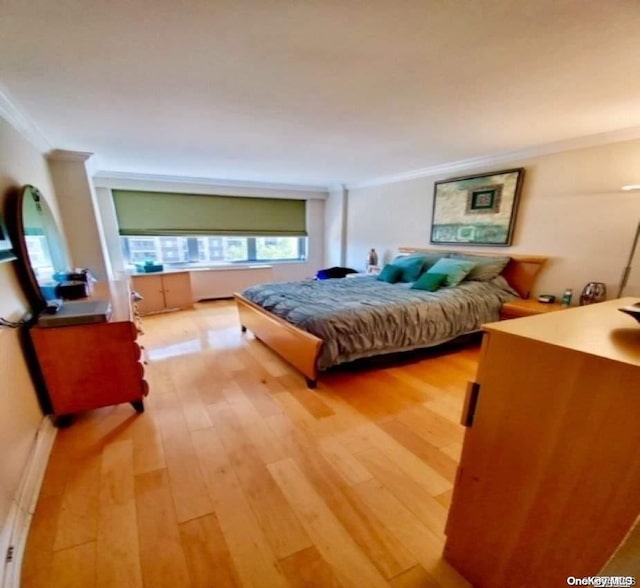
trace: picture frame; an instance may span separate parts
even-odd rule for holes
[[[0,263],[12,261],[17,258],[14,252],[4,220],[2,215],[0,212]]]
[[[430,242],[434,244],[453,244],[487,246],[510,246],[512,242],[517,212],[524,175],[524,168],[516,168],[471,176],[461,177],[435,182],[434,189]]]

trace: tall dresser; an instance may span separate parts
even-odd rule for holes
[[[138,412],[144,411],[143,399],[149,389],[145,380],[140,347],[136,342],[138,332],[135,325],[129,287],[126,281],[97,283],[92,297],[96,299],[110,299],[112,307],[112,316],[108,322],[56,327],[31,327],[30,335],[54,414],[65,415],[119,403],[131,403]]]
[[[634,299],[621,299],[569,310],[486,325],[477,380],[469,385],[463,420],[467,427],[446,532],[445,556],[475,587],[543,587],[567,585],[567,578],[597,575],[632,526],[640,510],[640,324],[616,309],[638,301]]]

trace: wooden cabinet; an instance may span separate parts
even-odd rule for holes
[[[517,299],[504,303],[501,308],[500,318],[504,320],[529,316],[565,309],[559,302],[549,303],[541,303],[534,299]]]
[[[233,297],[234,292],[241,292],[247,288],[256,284],[273,282],[273,267],[266,265],[257,266],[232,266],[203,269],[195,269],[190,272],[194,300],[202,300]]]
[[[191,307],[193,303],[193,297],[191,287],[191,281],[189,272],[174,272],[170,273],[163,273],[139,275],[132,276],[132,288],[144,298],[136,304],[141,315],[168,310]]]
[[[567,577],[597,575],[634,523],[640,509],[640,425],[640,326],[616,309],[636,301],[624,299],[487,325],[476,382],[469,388],[465,410],[467,428],[448,521],[445,557],[477,588],[502,586],[539,587],[566,585]]]
[[[29,332],[52,407],[54,415],[65,415],[119,403],[130,402],[140,413],[143,409],[143,397],[148,393],[148,386],[143,378],[144,370],[141,360],[141,349],[136,342],[137,330],[133,320],[129,290],[126,282],[114,282],[107,284],[97,284],[92,298],[110,299],[112,306],[112,319],[107,322],[56,327],[32,327]]]

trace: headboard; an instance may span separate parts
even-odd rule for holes
[[[399,252],[403,254],[407,254],[419,252],[432,253],[456,253],[466,255],[494,257],[500,256],[511,257],[510,261],[501,274],[518,293],[523,298],[529,298],[531,290],[536,278],[537,274],[548,259],[547,257],[536,255],[523,255],[497,251],[493,253],[471,251],[467,250],[451,249],[446,250],[423,247],[410,247],[404,246],[399,248]]]

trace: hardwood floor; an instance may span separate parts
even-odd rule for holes
[[[285,587],[457,587],[469,585],[441,558],[444,526],[464,430],[458,423],[466,382],[474,377],[480,347],[452,349],[375,367],[326,374],[315,391],[308,390],[302,378],[248,333],[241,334],[234,305],[227,301],[198,304],[195,310],[145,317],[143,342],[148,355],[147,377],[151,390],[144,414],[139,415],[127,404],[80,414],[72,426],[59,432],[47,470],[28,541],[22,572],[23,587],[224,587],[228,586]]]

